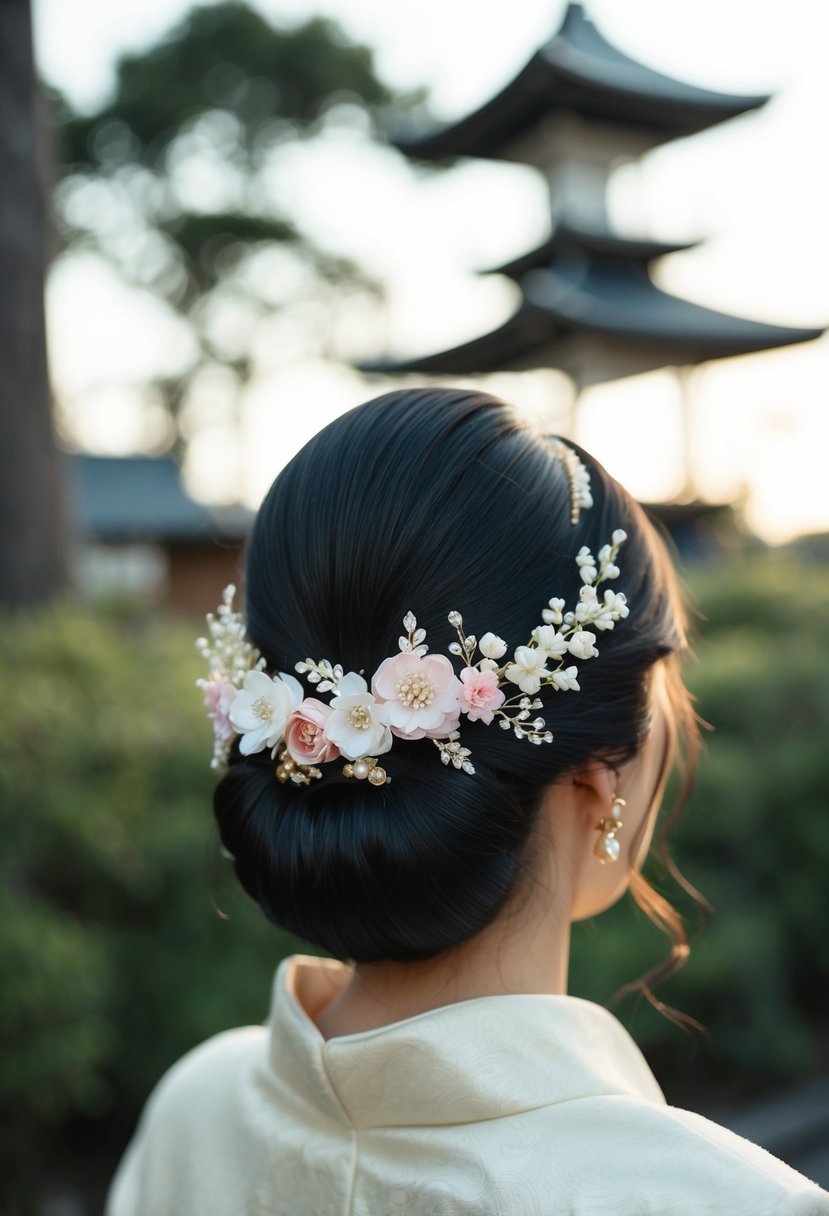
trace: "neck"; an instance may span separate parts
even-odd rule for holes
[[[566,994],[569,958],[572,875],[565,866],[549,864],[543,875],[536,875],[532,891],[520,906],[506,908],[493,923],[469,940],[435,958],[412,963],[382,962],[356,965],[351,979],[314,1020],[325,1038],[375,1029],[445,1005],[485,996],[515,994]],[[551,862],[555,850],[547,850]]]

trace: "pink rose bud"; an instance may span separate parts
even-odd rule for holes
[[[336,759],[340,753],[336,745],[325,738],[324,732],[326,723],[332,711],[331,706],[314,698],[306,698],[287,718],[285,729],[285,740],[288,752],[297,764],[313,765],[330,761]]]

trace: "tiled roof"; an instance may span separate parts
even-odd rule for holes
[[[247,536],[253,514],[241,506],[219,509],[207,507],[193,499],[183,487],[178,466],[172,457],[111,457],[74,454],[67,456],[72,514],[77,532],[82,539],[104,542],[163,542],[167,543],[237,541]]]

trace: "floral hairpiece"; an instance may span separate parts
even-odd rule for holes
[[[382,661],[368,682],[362,672],[345,672],[341,665],[308,657],[294,666],[319,693],[333,693],[329,702],[305,696],[300,682],[291,674],[267,675],[263,658],[247,639],[243,617],[232,607],[236,588],[228,585],[216,614],[207,615],[209,637],[198,638],[196,646],[209,663],[209,677],[197,682],[214,725],[213,768],[224,769],[234,737],[239,736],[239,751],[247,756],[270,748],[279,781],[305,785],[323,776],[320,766],[342,759],[344,775],[380,786],[391,780],[377,758],[390,750],[395,738],[415,740],[428,737],[439,750],[441,762],[472,775],[475,771],[469,749],[460,743],[461,716],[489,725],[497,718],[500,727],[536,745],[554,740],[542,717],[531,717],[544,703],[537,697],[543,686],[558,691],[579,691],[578,668],[570,659],[585,661],[597,656],[596,633],[610,630],[630,613],[624,593],[600,586],[619,577],[617,555],[627,535],[619,528],[595,556],[583,545],[575,559],[582,582],[578,603],[568,612],[563,599],[551,597],[528,641],[507,658],[508,644],[495,633],[467,634],[459,611],[449,612],[448,622],[458,635],[447,650],[463,663],[459,675],[447,655],[429,653],[425,633],[410,610],[405,615],[398,653]],[[580,507],[592,505],[588,472],[572,450],[560,444],[574,459],[565,465],[571,485],[571,521]]]

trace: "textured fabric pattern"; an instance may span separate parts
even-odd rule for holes
[[[615,1017],[598,1005],[570,996],[524,995],[490,996],[448,1005],[379,1029],[325,1040],[312,1020],[348,978],[350,969],[335,961],[295,955],[281,962],[275,977],[269,1022],[217,1035],[183,1057],[156,1086],[110,1189],[105,1216],[473,1216],[704,1216],[829,1216],[829,1194],[760,1148],[700,1116],[669,1106],[637,1046]]]

